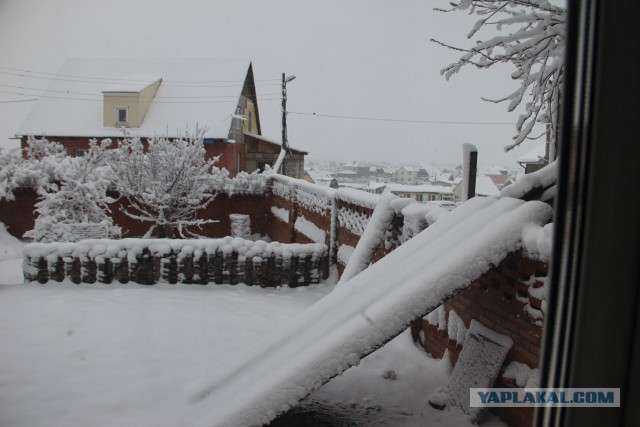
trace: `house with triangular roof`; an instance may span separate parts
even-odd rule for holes
[[[62,143],[70,156],[82,155],[88,148],[89,139],[122,138],[125,132],[143,139],[158,136],[176,138],[200,129],[204,131],[204,142],[208,159],[220,155],[218,166],[225,168],[233,175],[241,171],[252,171],[274,163],[280,150],[280,143],[262,136],[256,88],[251,61],[246,59],[69,59],[53,79],[16,133],[25,146],[28,135],[41,136]],[[288,163],[288,167],[297,178],[302,176],[305,151],[291,150],[292,159]]]

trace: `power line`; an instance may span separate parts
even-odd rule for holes
[[[0,66],[0,69],[28,73],[39,74],[56,77],[58,76],[82,79],[111,81],[122,82],[136,82],[130,84],[138,84],[142,82],[146,82],[148,80],[138,79],[115,78],[111,77],[89,76],[43,72],[39,71],[19,68]],[[205,80],[201,81],[181,80],[167,80],[168,83],[192,83],[196,84],[203,83],[243,83],[244,79],[242,80]],[[278,82],[280,79],[254,79],[255,82],[269,81]],[[28,77],[21,74],[14,74],[13,75]],[[6,72],[1,73],[11,74]],[[29,77],[35,77],[34,75]],[[274,83],[278,85],[280,83]]]
[[[70,78],[51,77],[35,76],[9,72],[0,70],[0,74],[3,74],[33,79],[61,81],[77,83],[98,85],[113,84],[115,82],[101,81],[90,81],[96,79],[87,78],[87,80],[81,80]],[[231,88],[238,86],[229,84],[224,85],[189,83],[190,82],[180,83],[163,82],[164,87],[165,86],[199,88]],[[139,86],[140,82],[135,83],[131,81],[117,81],[117,84],[125,86]],[[257,83],[254,85],[258,87],[263,86],[280,86],[280,83]]]
[[[37,98],[33,98],[35,99],[17,100],[12,100],[4,101],[0,101],[0,103],[4,104],[5,103],[14,103],[31,102],[36,101],[39,99]]]
[[[195,104],[218,103],[237,103],[237,99],[231,100],[220,100],[212,99],[216,97],[209,97],[210,101],[205,100],[199,101],[164,101],[160,100],[154,101],[154,103],[169,104]],[[103,102],[102,98],[98,99],[94,98],[83,98],[69,97],[49,95],[40,94],[36,100],[41,98],[54,99],[68,100],[77,101],[84,101]],[[9,91],[0,91],[0,93],[7,94],[17,95],[22,96],[35,96],[32,94],[27,94],[19,92]],[[280,98],[267,98],[260,100],[263,101],[280,100]]]
[[[55,93],[63,94],[98,97],[102,97],[101,93],[78,92],[65,90],[60,90],[42,89],[20,86],[0,84],[0,87],[6,87],[14,89],[27,90],[31,91]],[[226,98],[238,98],[238,94],[234,95],[214,95],[206,96],[208,95],[194,96],[164,96],[142,97],[139,99],[203,99]],[[265,94],[261,94],[261,96],[271,96],[280,95],[280,93],[269,93]]]
[[[392,122],[411,123],[443,124],[460,125],[509,125],[513,127],[514,123],[508,122],[481,122],[459,121],[447,121],[425,120],[400,119],[386,118],[380,118],[356,116],[337,115],[314,113],[288,111],[287,113],[292,114],[328,118],[374,121]]]

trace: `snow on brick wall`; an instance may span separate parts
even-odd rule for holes
[[[353,254],[355,247],[349,245],[343,244],[344,245],[340,245],[337,254],[337,261],[341,263],[343,265],[347,265],[349,260]]]
[[[271,212],[272,212],[274,216],[283,222],[288,223],[289,221],[289,211],[283,208],[279,208],[275,206],[271,206]]]
[[[532,383],[538,370],[547,291],[547,263],[539,258],[533,258],[525,249],[508,255],[502,262],[475,281],[466,289],[451,298],[424,318],[413,323],[411,327],[414,340],[422,345],[428,353],[435,357],[442,357],[445,353],[449,354],[451,362],[455,364],[462,349],[461,341],[464,328],[468,328],[472,319],[495,331],[512,339],[514,344],[507,356],[505,365],[513,367],[498,378],[495,387],[515,387],[520,385],[516,381],[528,382],[530,373]],[[532,424],[533,412],[530,408],[500,408],[499,414],[509,425],[520,426],[528,426]],[[523,381],[524,373],[527,373],[527,380]]]
[[[296,218],[294,226],[295,230],[301,233],[313,241],[317,243],[324,243],[326,238],[326,232],[307,219],[301,215]]]
[[[292,192],[291,187],[289,183],[274,179],[272,185],[272,193],[287,200],[292,200]]]

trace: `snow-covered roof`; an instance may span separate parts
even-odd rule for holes
[[[418,169],[414,167],[406,166],[402,166],[397,170],[403,169],[408,172],[418,172]]]
[[[313,180],[314,180],[316,184],[323,181],[330,181],[333,179],[333,175],[331,172],[324,170],[319,170],[312,168],[307,170],[306,171]]]
[[[113,83],[105,87],[102,91],[102,93],[138,93],[162,79],[162,76],[158,75],[143,75],[135,74],[124,77],[122,82]]]
[[[476,181],[475,194],[482,196],[498,196],[500,193],[494,182],[489,176],[485,175],[479,175],[476,177]]]
[[[244,132],[244,135],[247,135],[256,139],[258,139],[271,144],[279,146],[282,146],[282,141],[280,141],[260,135],[248,132]],[[308,151],[304,149],[298,148],[290,145],[289,143],[289,148],[292,150],[300,152],[308,155]]]
[[[121,129],[111,126],[103,126],[103,92],[106,88],[110,91],[117,89],[137,90],[151,79],[162,76],[162,81],[140,127],[130,128],[130,132],[144,137],[161,134],[174,137],[186,130],[193,131],[197,128],[206,128],[205,138],[227,138],[232,121],[250,65],[249,59],[71,59],[66,62],[47,88],[46,95],[40,98],[17,131],[16,135],[41,134],[56,136],[99,137],[122,137]]]
[[[493,166],[486,170],[484,174],[487,175],[497,175],[499,176],[504,175],[508,175],[509,171],[506,168],[498,166]]]
[[[546,149],[545,144],[540,144],[540,145],[521,156],[516,161],[521,164],[526,163],[541,163],[545,161]]]

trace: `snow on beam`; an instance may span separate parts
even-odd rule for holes
[[[369,266],[378,247],[384,240],[385,234],[393,219],[394,214],[394,210],[390,203],[398,197],[390,193],[384,193],[380,198],[367,225],[352,254],[338,283],[340,286],[350,280]]]
[[[541,225],[548,222],[552,215],[551,206],[541,202],[525,202],[514,199],[473,198],[442,218],[424,231],[322,299],[261,342],[255,343],[227,376],[203,385],[191,400],[193,411],[202,426],[242,426],[266,424],[334,377],[350,367],[400,333],[414,320],[427,314],[497,264],[509,253],[521,248],[524,225],[531,223]]]

